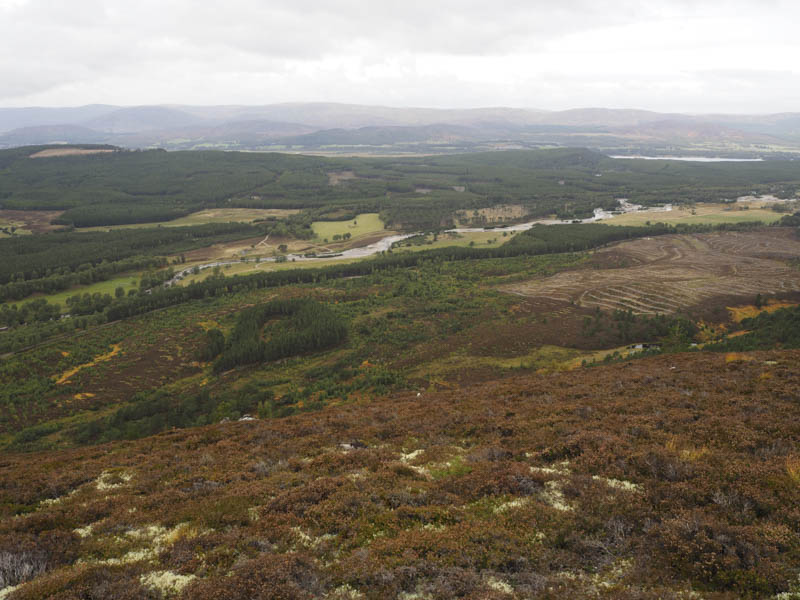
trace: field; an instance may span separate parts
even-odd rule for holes
[[[340,221],[315,221],[312,226],[316,239],[333,241],[335,234],[340,236],[350,233],[353,239],[362,238],[366,236],[384,231],[385,226],[377,213],[366,213],[357,215],[354,220]]]
[[[80,156],[111,153],[116,151],[112,149],[63,147],[65,148],[53,148],[42,150],[28,156],[32,159],[49,158],[72,156]]]
[[[0,210],[0,229],[15,227],[19,230],[15,233],[44,233],[61,227],[50,222],[61,215],[63,211],[35,211],[13,210]],[[1,231],[0,235],[5,235]]]
[[[219,209],[206,209],[170,221],[132,224],[126,225],[102,226],[81,228],[77,231],[104,231],[116,229],[145,228],[161,226],[168,227],[180,227],[216,223],[244,222],[251,223],[257,220],[273,218],[283,219],[290,215],[300,213],[299,209],[257,209],[235,208],[221,208]]]
[[[262,259],[271,259],[280,254],[301,254],[312,252],[320,254],[341,252],[350,248],[368,245],[394,232],[385,230],[375,231],[371,234],[367,230],[374,219],[368,218],[364,233],[358,237],[353,237],[345,241],[330,241],[325,243],[321,237],[310,240],[271,236],[266,239],[251,239],[218,244],[199,250],[184,253],[185,263],[180,266],[181,269],[221,261],[238,261],[245,257],[246,261],[222,266],[225,275],[245,274],[263,271],[283,270],[297,268],[315,268],[335,264],[344,264],[362,259],[321,259],[309,261],[278,263],[271,260],[262,262]],[[187,275],[181,282],[182,286],[194,281],[201,281],[212,274],[211,269],[204,269],[200,273]],[[340,223],[352,223],[348,222],[335,222],[341,230],[349,226]],[[286,246],[285,251],[280,250],[280,246]]]
[[[472,225],[479,226],[482,224],[488,224],[512,220],[520,220],[528,214],[528,209],[521,205],[499,205],[494,207],[477,209],[472,211],[458,211],[456,214],[456,222],[459,227],[468,227]],[[462,186],[461,191],[464,191]]]
[[[643,225],[649,222],[661,222],[671,224],[703,224],[736,223],[752,221],[758,221],[769,224],[779,220],[783,215],[759,204],[752,205],[746,208],[741,204],[700,203],[693,206],[685,205],[674,206],[672,211],[653,213],[642,212],[638,213],[629,213],[615,216],[602,222],[612,225]]]
[[[623,243],[595,252],[598,267],[623,265],[627,268],[606,268],[560,273],[549,278],[506,286],[505,291],[536,300],[554,301],[579,307],[631,311],[635,314],[669,314],[722,297],[754,298],[758,295],[787,294],[800,292],[800,272],[788,266],[784,261],[800,255],[800,241],[789,232],[781,232],[769,231],[646,238]]]
[[[454,246],[459,247],[473,247],[498,246],[511,238],[511,233],[504,237],[502,232],[492,231],[486,232],[446,233],[441,233],[437,235],[435,241],[433,235],[426,235],[424,242],[411,244],[408,242],[400,242],[396,251],[423,251],[427,250]]]
[[[15,304],[22,305],[35,300],[43,298],[50,303],[59,304],[63,313],[69,312],[66,302],[67,298],[79,294],[94,294],[96,293],[114,295],[117,288],[122,287],[126,295],[131,290],[138,290],[139,279],[143,273],[137,272],[135,273],[124,273],[111,279],[83,286],[79,286],[53,294],[41,295],[35,295],[20,301],[14,302],[9,301],[8,304]]]

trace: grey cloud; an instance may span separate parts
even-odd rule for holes
[[[556,4],[548,2],[444,0],[440,1],[378,2],[367,0],[346,0],[338,2],[276,0],[266,3],[249,0],[229,0],[223,3],[142,0],[135,2],[84,0],[77,2],[59,2],[55,0],[31,0],[11,14],[7,26],[13,23],[13,30],[29,30],[39,42],[54,46],[63,38],[75,33],[90,36],[112,32],[119,47],[136,48],[149,38],[169,37],[192,47],[221,45],[257,53],[289,58],[317,58],[325,54],[343,50],[356,40],[365,40],[380,47],[421,52],[481,54],[510,51],[538,41],[600,25],[627,22],[643,12],[635,8],[641,3],[622,1],[612,12],[596,2],[581,0]],[[81,45],[90,50],[97,47],[88,36]],[[11,31],[13,43],[24,42]],[[50,44],[36,33],[52,36]]]
[[[754,45],[785,39],[788,49],[798,50],[792,29],[800,19],[800,8],[786,0],[672,1],[618,0],[611,5],[593,0],[495,0],[408,0],[404,2],[367,0],[229,0],[223,2],[180,0],[0,0],[0,103],[38,102],[49,103],[267,102],[297,100],[362,101],[403,104],[508,104],[549,107],[634,101],[649,107],[671,101],[701,104],[719,98],[711,82],[726,90],[737,89],[732,74],[724,75],[724,56],[717,61],[718,75],[683,73],[670,57],[672,32],[686,22],[702,23],[701,34],[689,42],[698,55],[714,56],[725,34],[726,18],[746,16],[752,23],[752,34],[730,43]],[[662,39],[663,52],[649,56],[633,45],[628,57],[597,58],[605,35],[617,36],[646,22]],[[789,83],[755,69],[738,75],[746,81],[763,81],[786,96],[797,91],[793,70],[784,77]],[[488,60],[494,76],[483,81],[474,66]],[[594,35],[594,45],[582,44],[582,39]],[[519,66],[521,56],[530,57],[527,65]]]

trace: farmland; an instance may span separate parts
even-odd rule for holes
[[[139,228],[145,228],[158,226],[181,227],[207,224],[212,223],[231,223],[235,222],[246,223],[267,219],[281,219],[300,212],[299,209],[259,209],[230,208],[226,209],[207,209],[162,223],[142,223],[126,225],[104,226],[82,228],[80,231],[106,231],[112,229]]]
[[[609,224],[616,225],[643,225],[650,221],[655,221],[673,224],[703,224],[736,223],[757,221],[769,224],[779,220],[783,214],[770,209],[767,205],[757,204],[752,207],[745,204],[717,203],[706,203],[697,205],[680,205],[673,210],[655,215],[644,213],[629,213],[615,216],[605,221]]]
[[[340,221],[316,221],[312,223],[312,228],[317,240],[334,240],[336,235],[340,237],[349,234],[355,240],[373,234],[383,232],[385,228],[384,224],[377,213],[366,213],[355,216],[352,220]]]
[[[104,281],[72,288],[57,293],[49,294],[44,294],[31,296],[19,303],[22,304],[40,299],[43,299],[50,303],[59,304],[62,308],[62,312],[68,312],[68,308],[66,304],[68,298],[77,294],[108,294],[113,296],[116,292],[117,288],[122,288],[124,293],[127,294],[132,290],[138,291],[139,287],[139,283],[142,272],[135,272],[131,273],[124,273],[117,277]]]
[[[0,235],[7,236],[11,234],[10,228],[15,228],[15,233],[44,233],[59,228],[51,223],[62,214],[62,211],[30,211],[0,210]]]

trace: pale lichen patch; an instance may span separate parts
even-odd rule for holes
[[[529,498],[518,498],[513,500],[500,504],[493,509],[494,514],[499,514],[510,510],[522,507],[529,503]]]
[[[354,482],[362,480],[366,478],[367,473],[366,469],[361,469],[359,470],[350,472],[346,476],[349,480]]]
[[[501,580],[494,577],[489,577],[486,581],[486,585],[491,589],[495,591],[503,593],[512,595],[514,594],[514,590],[512,586],[506,582]]]
[[[628,559],[621,559],[611,564],[609,568],[602,572],[592,576],[592,581],[598,588],[610,588],[618,585],[620,580],[629,572],[632,566],[632,560]]]
[[[593,476],[593,480],[602,481],[609,487],[623,491],[634,492],[642,492],[642,487],[638,484],[628,481],[602,477],[600,476]]]
[[[114,565],[120,565],[137,563],[138,562],[154,560],[157,556],[156,550],[151,548],[144,548],[127,552],[126,554],[119,558],[113,558],[97,561],[97,564],[113,566]]]
[[[123,548],[133,546],[135,547],[120,557],[110,558],[98,561],[89,561],[93,564],[112,565],[120,565],[155,560],[164,549],[181,539],[191,539],[202,533],[197,527],[188,523],[181,523],[170,529],[157,525],[151,525],[126,531],[121,537],[115,537],[111,539]]]
[[[784,592],[771,596],[771,600],[800,600],[800,575],[798,575],[797,579],[790,585],[790,589],[788,591]]]
[[[170,571],[154,571],[141,576],[140,579],[141,584],[155,592],[159,593],[163,596],[170,596],[178,594],[192,581],[196,578],[194,575],[182,575],[174,573]]]
[[[40,501],[39,506],[41,508],[55,505],[59,504],[73,496],[78,492],[79,488],[75,488],[66,495],[55,498],[48,498]]]
[[[424,594],[420,592],[402,592],[397,596],[398,600],[433,600],[433,596],[429,594]]]
[[[569,461],[564,461],[555,464],[551,467],[531,467],[531,472],[552,475],[568,475],[570,472],[569,465]]]
[[[167,532],[167,529],[159,525],[148,525],[148,526],[140,528],[128,530],[125,535],[131,538],[141,540],[151,540],[157,543],[161,541],[165,536]]]
[[[95,482],[96,488],[99,491],[104,491],[117,489],[122,487],[132,479],[132,474],[123,471],[121,472],[115,472],[103,471]]]
[[[426,451],[423,449],[418,449],[408,453],[401,453],[400,460],[402,462],[407,463],[415,459]]]
[[[317,547],[325,542],[336,538],[336,536],[332,534],[324,534],[318,537],[314,537],[306,533],[298,527],[293,527],[292,530],[297,536],[300,544],[304,546],[312,549]]]
[[[543,532],[535,532],[531,537],[534,543],[543,543],[544,539],[546,538],[546,534]]]
[[[21,586],[18,585],[14,585],[16,586],[8,586],[4,588],[0,589],[0,600],[4,600],[6,598],[13,592]]]
[[[540,499],[553,508],[563,511],[572,511],[575,509],[567,503],[561,488],[561,483],[558,481],[549,481],[545,483],[545,488],[540,494]]]
[[[325,597],[331,600],[357,600],[364,597],[362,593],[349,585],[345,584],[337,588]]]
[[[416,472],[416,473],[425,478],[429,478],[431,476],[430,472],[426,467],[409,465],[409,469],[410,468]]]
[[[77,528],[72,531],[81,538],[85,538],[91,535],[93,527],[93,524],[90,524],[83,527]]]

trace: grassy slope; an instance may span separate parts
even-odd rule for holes
[[[674,225],[679,224],[709,224],[732,223],[759,221],[769,224],[779,220],[783,214],[764,208],[751,208],[747,210],[738,210],[739,206],[722,204],[699,204],[695,207],[679,206],[668,212],[648,213],[632,213],[615,216],[602,222],[611,225],[643,225],[649,222],[661,222]]]
[[[450,247],[468,247],[471,245],[476,247],[489,246],[500,246],[511,238],[511,234],[503,238],[502,232],[491,231],[489,232],[473,232],[457,234],[439,234],[437,240],[433,242],[433,236],[429,235],[425,237],[428,243],[418,245],[402,246],[395,251],[422,251],[439,248]]]
[[[357,215],[356,219],[344,221],[316,221],[311,225],[318,240],[325,239],[332,241],[335,234],[343,235],[349,232],[354,239],[384,231],[384,224],[377,213],[366,213]]]
[[[68,312],[68,308],[66,305],[67,298],[78,294],[93,294],[97,293],[115,295],[116,287],[122,287],[126,294],[131,290],[138,290],[139,277],[146,271],[140,271],[136,272],[124,273],[111,279],[84,286],[77,286],[57,293],[46,295],[34,295],[19,301],[14,302],[12,301],[6,303],[10,305],[16,304],[20,306],[32,301],[43,298],[48,302],[60,304],[63,312]]]
[[[262,422],[236,423],[167,433],[133,443],[55,453],[5,456],[0,471],[0,514],[28,513],[0,521],[0,550],[39,549],[48,557],[46,572],[11,596],[15,600],[89,593],[105,580],[120,598],[147,597],[148,574],[166,571],[181,575],[182,598],[394,598],[416,593],[434,598],[661,598],[695,591],[708,598],[764,597],[793,589],[800,544],[800,466],[791,449],[799,433],[792,398],[800,392],[796,351],[756,353],[746,362],[727,362],[722,355],[667,356],[562,375],[519,377],[452,391],[401,395],[370,403],[327,408],[321,413]]]

